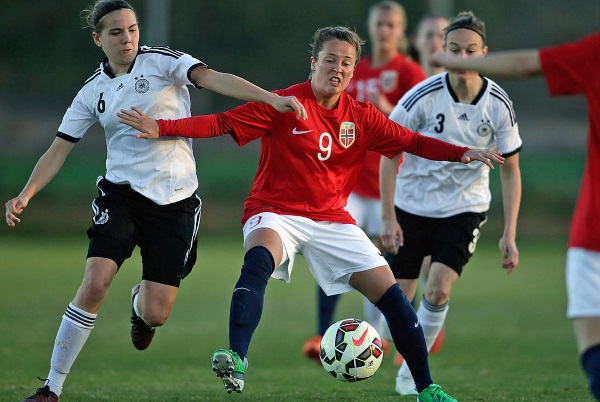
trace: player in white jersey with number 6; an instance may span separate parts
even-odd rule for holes
[[[80,288],[64,314],[56,339],[47,380],[27,401],[58,401],[66,376],[94,326],[97,313],[121,264],[131,256],[136,245],[140,247],[143,263],[142,281],[132,291],[131,337],[135,347],[141,350],[148,347],[154,335],[154,328],[163,325],[171,312],[181,281],[192,269],[196,259],[197,232],[200,220],[201,200],[195,193],[198,185],[191,139],[177,138],[143,142],[135,138],[136,131],[119,123],[115,113],[134,102],[148,113],[165,118],[178,118],[190,116],[190,99],[187,86],[202,87],[243,100],[268,103],[281,112],[296,111],[297,116],[305,117],[305,110],[295,97],[281,97],[266,91],[238,77],[209,69],[206,64],[191,56],[165,47],[138,47],[139,31],[137,15],[129,3],[119,0],[100,0],[84,13],[84,21],[91,29],[94,42],[108,57],[86,82],[65,114],[54,142],[36,165],[27,184],[18,196],[6,203],[6,221],[9,226],[15,226],[31,198],[43,188],[58,172],[67,156],[92,124],[98,122],[104,129],[107,148],[106,174],[97,181],[99,197],[93,201],[94,222],[88,231],[89,243],[85,274]]]
[[[417,286],[420,267],[424,256],[431,255],[430,270],[417,314],[430,350],[446,319],[449,297],[453,285],[474,252],[491,200],[489,185],[489,167],[482,165],[463,165],[427,160],[406,153],[401,170],[396,174],[397,161],[383,158],[380,171],[383,222],[382,244],[391,254],[388,260],[397,280],[410,300],[413,296]],[[511,273],[518,265],[518,251],[515,238],[521,194],[521,182],[519,166],[519,153],[522,144],[512,103],[506,93],[494,82],[474,71],[462,70],[451,70],[431,77],[413,88],[402,98],[390,116],[395,121],[426,136],[459,145],[485,149],[495,149],[506,158],[500,170],[504,215],[504,231],[499,243],[502,256],[502,267]],[[445,30],[445,51],[463,57],[483,57],[487,52],[484,23],[469,11],[452,18]],[[396,381],[396,392],[402,395],[417,395],[408,365],[404,363],[399,369]]]

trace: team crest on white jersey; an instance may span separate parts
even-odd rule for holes
[[[345,148],[349,148],[354,142],[356,137],[356,128],[354,122],[342,122],[340,128],[339,137],[339,141]]]
[[[488,121],[484,121],[482,120],[477,129],[478,136],[485,137],[493,133],[493,129],[489,122],[489,119]]]
[[[398,72],[394,70],[384,70],[380,75],[380,86],[383,92],[388,93],[393,91],[397,86],[398,76]]]
[[[142,74],[140,77],[135,77],[136,80],[135,85],[135,90],[139,93],[144,93],[148,91],[149,89],[149,81],[144,78]]]

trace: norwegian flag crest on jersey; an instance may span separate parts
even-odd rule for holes
[[[354,122],[342,122],[340,128],[339,137],[339,141],[344,148],[348,148],[354,143],[356,136],[356,128]]]

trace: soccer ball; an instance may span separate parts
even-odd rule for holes
[[[358,319],[350,318],[336,322],[329,327],[323,336],[320,346],[320,359],[325,370],[338,380],[353,382],[369,378],[377,371],[383,358],[383,348],[381,338],[375,328],[365,321]]]

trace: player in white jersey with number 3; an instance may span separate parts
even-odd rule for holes
[[[463,59],[440,52],[431,57],[434,64],[456,68],[467,68],[497,76],[516,79],[544,76],[550,96],[580,95],[585,97],[588,109],[588,131],[586,163],[569,236],[566,266],[567,302],[567,316],[571,320],[575,333],[580,362],[585,372],[592,395],[600,402],[600,232],[598,228],[600,224],[600,187],[597,182],[600,175],[600,74],[600,32],[594,32],[578,40],[541,48],[517,49],[498,52],[483,59]]]
[[[20,195],[6,203],[6,221],[9,226],[15,226],[31,198],[53,178],[74,146],[96,121],[104,128],[107,148],[106,174],[97,181],[99,197],[93,201],[94,219],[87,235],[90,239],[84,279],[76,295],[67,308],[57,335],[47,381],[26,401],[58,401],[66,376],[94,326],[97,313],[108,292],[109,286],[124,260],[130,257],[136,245],[140,247],[143,263],[142,281],[132,289],[131,337],[135,347],[141,350],[148,347],[154,335],[154,328],[163,325],[171,312],[181,281],[191,270],[196,260],[197,232],[200,218],[201,200],[195,193],[198,185],[191,139],[171,138],[161,141],[140,141],[135,138],[136,131],[118,122],[117,111],[134,103],[148,113],[165,118],[178,118],[190,116],[190,99],[187,86],[202,87],[243,100],[267,103],[282,112],[296,111],[297,116],[305,117],[305,110],[295,97],[282,97],[264,90],[238,77],[209,69],[206,64],[191,56],[165,47],[139,47],[138,19],[134,10],[127,2],[118,0],[100,0],[84,13],[84,20],[91,29],[94,42],[108,57],[84,84],[65,114],[56,138],[46,153],[41,158]]]
[[[427,160],[406,153],[401,170],[396,174],[397,161],[383,158],[381,165],[381,188],[383,225],[382,244],[390,253],[388,260],[396,278],[410,300],[415,294],[421,263],[424,256],[431,255],[430,270],[417,314],[430,350],[446,318],[451,288],[475,250],[491,199],[489,187],[489,167],[481,165],[463,165]],[[500,177],[504,210],[504,231],[499,243],[502,256],[502,267],[511,273],[517,266],[516,226],[521,194],[521,183],[518,154],[522,144],[512,103],[506,93],[494,82],[474,71],[462,70],[450,70],[431,77],[413,88],[402,98],[390,116],[395,121],[428,137],[437,138],[457,145],[496,150],[506,158],[500,169]],[[465,57],[483,57],[487,52],[484,23],[469,11],[452,18],[445,30],[445,51]],[[396,392],[402,395],[417,395],[408,365],[404,363],[399,369],[396,381]]]

